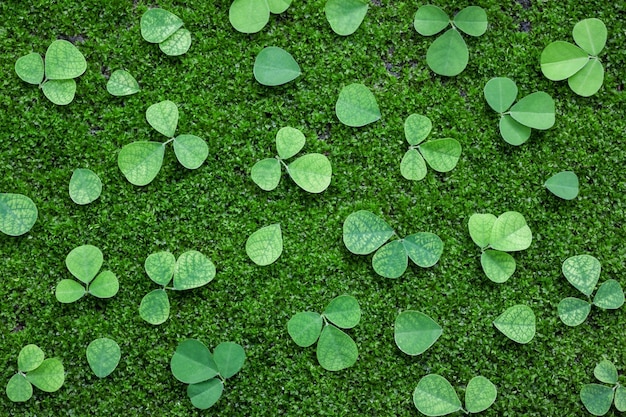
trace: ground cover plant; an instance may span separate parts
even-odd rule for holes
[[[617,367],[610,361],[605,359],[598,363],[595,367],[593,372],[596,379],[602,383],[613,385],[610,386],[594,383],[584,385],[580,392],[581,399],[587,410],[590,413],[597,416],[602,416],[606,414],[613,404],[618,411],[622,412],[626,411],[626,388],[619,383]]]
[[[9,381],[6,387],[6,393],[9,399],[14,402],[24,402],[29,400],[33,395],[33,385],[39,389],[46,392],[54,392],[60,389],[64,382],[65,376],[63,364],[59,358],[51,358],[45,359],[45,353],[36,345],[30,344],[25,346],[21,349],[17,360],[18,368],[18,373],[13,376]]]

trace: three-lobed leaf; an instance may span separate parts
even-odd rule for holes
[[[355,364],[358,357],[358,349],[355,342],[343,331],[332,325],[326,325],[322,331],[317,344],[316,354],[318,361],[323,368],[330,371],[339,371],[349,367]]]
[[[488,378],[481,376],[476,376],[470,380],[466,388],[465,395],[465,404],[466,410],[470,413],[478,413],[487,409],[495,402],[497,395],[497,388]]]
[[[290,53],[279,47],[266,47],[258,54],[255,60],[253,70],[254,77],[260,84],[268,86],[277,86],[285,84],[295,79],[301,75],[301,70],[298,64]]]
[[[428,416],[441,416],[459,411],[462,407],[459,397],[454,389],[447,379],[437,374],[429,374],[420,379],[413,393],[413,402],[418,411]]]
[[[361,316],[361,310],[358,302],[355,297],[348,295],[343,295],[337,297],[332,300],[323,312],[324,317],[339,328],[348,329],[355,327],[359,323]]]
[[[174,289],[179,290],[186,290],[200,287],[208,283],[213,280],[216,274],[216,268],[210,259],[198,251],[192,250],[180,255],[175,264],[173,284]]]
[[[502,332],[506,336],[510,339],[518,343],[523,344],[529,343],[534,337],[536,330],[536,319],[534,313],[530,307],[523,305],[516,305],[507,309],[498,317],[493,322],[496,328]]]
[[[360,210],[349,215],[344,222],[343,227],[343,240],[346,247],[349,251],[355,254],[365,255],[373,252],[384,244],[394,233],[393,229],[383,220],[371,212],[364,210]]]
[[[300,312],[295,315],[288,321],[287,326],[288,333],[297,345],[301,347],[307,347],[313,345],[318,340],[322,330],[323,324],[322,316],[318,313],[314,312]]]
[[[579,192],[579,181],[577,175],[571,171],[565,171],[552,175],[544,184],[544,186],[555,195],[560,198],[567,200],[571,200],[577,197]]]
[[[127,71],[123,70],[115,70],[110,76],[106,86],[107,91],[112,95],[117,96],[125,96],[134,94],[140,91],[139,85],[135,78]]]
[[[467,45],[462,37],[456,29],[450,29],[437,38],[428,48],[426,58],[427,63],[431,70],[437,74],[451,77],[460,74],[466,67],[469,61],[469,53]]]
[[[363,21],[367,13],[369,5],[369,1],[359,0],[327,0],[325,7],[325,15],[333,31],[337,34],[343,36],[347,36],[355,32],[359,27]]]
[[[595,288],[600,276],[601,270],[601,266],[600,261],[591,255],[584,254],[570,257],[565,260],[562,265],[562,271],[568,282],[585,295],[590,296]]]
[[[320,193],[326,190],[330,184],[332,176],[332,167],[329,160],[325,155],[317,153],[312,153],[301,156],[287,166],[287,172],[295,183],[304,190],[311,193]]]
[[[381,118],[381,113],[374,95],[365,85],[357,83],[353,83],[342,88],[335,106],[336,115],[340,122],[351,127],[361,127],[374,122]]]
[[[88,346],[86,350],[86,355],[89,366],[97,377],[104,378],[112,373],[118,365],[121,358],[121,351],[119,345],[114,340],[107,338],[100,338],[92,341]]]
[[[254,263],[261,266],[266,266],[271,264],[279,258],[283,250],[283,241],[282,232],[280,224],[274,224],[272,225],[266,226],[256,231],[247,239],[245,249],[247,254]]]
[[[396,344],[401,351],[409,355],[418,355],[423,353],[433,345],[441,335],[444,330],[431,318],[422,312],[408,310],[401,313],[397,316],[394,326],[394,339]]]
[[[142,186],[146,185],[153,181],[159,172],[161,168],[164,156],[165,148],[163,144],[158,142],[141,141],[137,141],[126,145],[121,149],[118,155],[118,166],[128,181],[133,185]]]
[[[95,174],[92,170],[79,168],[80,169],[75,169],[69,183],[69,193],[70,197],[76,204],[83,205],[89,204],[100,197],[102,190],[102,183],[97,174]]]
[[[22,194],[8,193],[0,193],[0,232],[10,236],[19,236],[24,234],[31,230],[37,220],[38,212],[36,205],[30,198]]]

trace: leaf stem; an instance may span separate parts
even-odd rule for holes
[[[284,166],[287,171],[289,171],[288,165],[278,156],[275,156],[276,159]]]
[[[175,137],[173,137],[167,140],[167,141],[163,143],[163,146],[165,146],[171,142],[175,140]]]

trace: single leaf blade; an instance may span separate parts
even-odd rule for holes
[[[455,168],[459,160],[462,151],[460,143],[454,139],[448,138],[431,140],[421,144],[419,150],[430,167],[436,171],[444,173],[450,171]]]
[[[600,261],[591,255],[584,254],[570,257],[565,260],[562,265],[562,271],[568,282],[585,295],[590,296],[595,288],[600,276],[601,270],[601,266]]]
[[[406,118],[404,125],[405,138],[410,145],[415,146],[425,140],[432,130],[432,121],[427,116],[416,114],[411,114]]]
[[[25,375],[19,373],[12,376],[6,387],[6,394],[10,401],[15,402],[24,402],[28,400],[32,397],[33,393],[33,388],[31,383],[26,379]]]
[[[193,406],[199,409],[207,409],[213,406],[220,398],[223,392],[223,382],[217,378],[213,378],[206,381],[188,385],[187,392]]]
[[[265,191],[273,191],[278,185],[281,178],[281,165],[279,160],[275,158],[266,158],[255,163],[251,170],[251,177],[254,183],[256,184]]]
[[[414,22],[413,22],[415,30],[420,34],[424,36],[431,36],[440,32],[450,24],[450,20],[447,14],[443,10],[436,6],[430,5],[424,5],[419,7],[414,16]]]
[[[579,181],[577,175],[571,171],[563,171],[551,176],[543,185],[551,192],[558,197],[567,200],[571,200],[577,197],[579,192]]]
[[[420,355],[430,348],[442,334],[443,330],[433,319],[421,312],[408,310],[401,313],[397,316],[394,326],[394,340],[399,349],[406,354],[411,355]]]
[[[276,136],[276,147],[278,155],[281,159],[288,159],[294,156],[301,151],[305,144],[306,140],[305,135],[298,129],[291,127],[283,127],[278,132]]]
[[[359,323],[361,316],[361,310],[358,302],[355,297],[348,295],[343,295],[333,298],[322,314],[332,323],[338,327],[344,329],[349,329],[354,327]]]
[[[270,12],[274,14],[279,14],[284,12],[288,9],[292,2],[292,0],[268,0],[269,8],[270,8]]]
[[[21,57],[15,62],[15,71],[19,78],[30,84],[40,85],[44,78],[44,63],[43,59],[39,53],[33,52]]]
[[[393,229],[383,220],[371,212],[364,210],[360,210],[349,215],[344,222],[343,227],[343,240],[346,247],[349,251],[355,254],[365,255],[374,251],[383,245],[394,233]]]
[[[295,315],[288,321],[287,326],[288,333],[294,342],[301,347],[308,347],[314,344],[318,340],[322,330],[323,322],[321,315],[315,312],[300,312]]]
[[[154,8],[145,12],[140,19],[141,36],[148,42],[153,43],[160,43],[164,41],[184,25],[179,17],[168,11],[158,8]]]
[[[10,236],[20,236],[31,230],[37,220],[38,212],[36,205],[30,198],[22,194],[8,193],[0,193],[0,232]]]
[[[493,322],[496,328],[502,332],[506,336],[510,339],[518,343],[523,344],[529,343],[534,337],[536,329],[536,319],[534,313],[530,307],[523,305],[516,305],[506,310],[497,318]]]
[[[531,128],[518,122],[509,114],[505,114],[500,118],[499,125],[499,130],[502,137],[506,142],[514,146],[519,146],[526,142],[530,137],[532,132]]]
[[[567,297],[560,301],[557,309],[559,317],[564,324],[571,327],[577,326],[583,323],[587,318],[591,310],[591,305],[589,302],[573,297]]]
[[[570,43],[563,41],[556,41],[551,43],[542,51],[540,59],[542,73],[549,79],[553,81],[559,81],[569,78],[583,68],[589,59],[587,53],[580,48]]]
[[[256,33],[263,29],[269,21],[270,15],[270,8],[267,1],[249,0],[234,0],[231,5],[229,11],[229,20],[232,26],[238,31],[244,33]]]
[[[489,241],[491,248],[504,252],[519,251],[527,249],[531,245],[532,239],[532,233],[525,220],[522,214],[513,211],[509,211],[502,214],[497,218],[493,225]]]
[[[623,306],[625,301],[624,292],[619,282],[613,279],[610,279],[602,283],[595,295],[593,300],[593,304],[602,309],[617,309]]]
[[[618,383],[618,373],[617,369],[613,363],[605,359],[598,363],[594,369],[594,376],[600,381],[605,383],[614,385]]]
[[[516,268],[516,262],[512,256],[505,252],[494,250],[485,250],[481,256],[481,265],[486,275],[492,282],[499,283],[504,283],[512,276]]]
[[[400,277],[406,270],[408,266],[408,255],[402,241],[397,240],[388,243],[379,249],[374,255],[372,259],[372,265],[374,270],[377,274],[386,278],[395,279]]]
[[[444,244],[442,240],[435,234],[427,232],[421,232],[407,236],[402,242],[410,259],[419,266],[423,268],[428,268],[434,266],[439,260],[443,252]]]
[[[339,371],[348,368],[355,364],[358,357],[358,349],[355,342],[345,333],[332,325],[328,325],[323,328],[317,344],[316,354],[318,361],[323,368],[329,371]]]
[[[170,138],[174,137],[175,131],[176,130],[179,117],[179,113],[177,105],[173,102],[169,100],[166,100],[150,105],[146,111],[146,119],[151,126],[160,133]]]
[[[57,285],[55,291],[55,296],[58,301],[62,303],[70,303],[74,302],[78,300],[84,296],[86,292],[85,288],[79,283],[71,279],[62,279]]]
[[[606,26],[600,19],[594,18],[589,18],[580,21],[575,25],[572,32],[575,43],[586,52],[590,55],[597,56],[602,51],[606,44],[608,32]]]
[[[48,80],[42,84],[42,90],[45,96],[54,104],[63,106],[72,102],[75,96],[76,88],[76,82],[72,79],[65,80]]]
[[[245,248],[247,254],[254,263],[261,266],[266,266],[271,264],[279,258],[283,250],[283,241],[282,232],[280,224],[274,224],[272,225],[266,226],[256,231],[247,239]]]
[[[153,325],[159,325],[165,322],[169,318],[170,308],[169,298],[165,290],[161,289],[157,289],[150,292],[142,298],[139,308],[140,317],[147,322]]]
[[[499,113],[503,113],[511,107],[517,97],[518,89],[514,81],[509,78],[503,77],[497,77],[489,80],[486,84],[483,91],[485,99],[490,107],[495,111]]]
[[[116,70],[111,74],[107,83],[106,88],[109,93],[114,96],[126,96],[134,94],[140,91],[139,85],[135,78],[127,71],[123,70]]]
[[[178,136],[174,139],[173,144],[175,154],[178,160],[185,168],[193,170],[199,168],[204,163],[208,156],[209,150],[207,143],[200,137],[193,135],[186,134]]]
[[[348,36],[355,32],[359,27],[363,21],[368,11],[369,3],[362,0],[327,0],[325,7],[325,15],[333,31],[340,36]]]
[[[417,149],[409,149],[405,154],[402,159],[400,165],[400,170],[401,174],[404,178],[408,180],[417,181],[421,180],[426,177],[427,172],[427,168],[425,160]]]
[[[190,49],[192,42],[191,32],[184,28],[180,28],[174,33],[165,40],[163,42],[159,43],[159,47],[162,52],[169,56],[179,56],[184,54]]]
[[[194,384],[202,382],[212,378],[217,375],[219,371],[212,355],[207,347],[201,342],[195,339],[188,339],[180,342],[170,362],[170,369],[175,378],[184,383],[190,384]]]
[[[176,290],[187,290],[203,286],[213,280],[216,274],[216,268],[209,258],[197,251],[192,250],[182,253],[176,262],[174,276],[173,285]]]
[[[70,180],[69,187],[69,193],[70,197],[76,204],[83,205],[89,204],[100,197],[102,190],[102,183],[97,174],[88,169],[82,169],[75,169]]]
[[[65,40],[56,40],[51,43],[46,52],[45,59],[45,75],[48,80],[67,80],[76,78],[83,74],[87,68],[87,64],[85,59],[81,52],[71,43]]]
[[[92,245],[83,245],[73,249],[67,256],[65,262],[68,269],[72,275],[84,283],[87,284],[92,281],[102,266],[103,262],[103,255],[99,248]]]
[[[62,362],[56,358],[52,358],[48,359],[45,359],[39,367],[26,375],[27,380],[36,387],[45,392],[54,392],[60,389],[64,382],[65,378],[65,371]]]
[[[618,386],[615,392],[614,402],[615,406],[618,411],[622,412],[626,411],[626,387],[622,386]]]
[[[144,269],[152,281],[160,285],[165,286],[171,281],[173,276],[176,262],[175,256],[172,253],[165,251],[150,254],[146,259],[144,265]]]
[[[477,37],[482,35],[486,32],[488,24],[487,14],[483,8],[476,6],[467,6],[456,14],[453,20],[454,25],[460,30],[469,35]]]
[[[583,97],[589,97],[597,93],[603,85],[604,77],[604,68],[601,62],[597,59],[591,59],[582,69],[568,79],[568,85],[575,93]]]
[[[23,347],[19,353],[17,362],[18,364],[18,370],[23,373],[29,372],[37,368],[43,363],[45,356],[44,352],[36,344],[30,344]]]
[[[364,84],[354,83],[343,87],[340,93],[335,107],[336,115],[340,122],[351,127],[361,127],[374,122],[381,118],[381,113],[374,95]]]
[[[450,77],[460,74],[466,67],[469,61],[469,52],[466,43],[456,29],[450,29],[434,41],[427,50],[426,61],[431,70],[437,74]]]
[[[490,242],[492,230],[497,218],[492,214],[487,213],[483,214],[479,213],[475,213],[470,218],[468,222],[468,227],[471,239],[473,240],[475,244],[482,248],[484,248],[488,246]]]
[[[326,156],[318,153],[312,153],[301,156],[287,166],[287,172],[295,183],[304,190],[311,193],[320,193],[326,190],[330,185],[332,177],[332,167],[330,162]]]
[[[109,271],[103,271],[93,280],[89,286],[89,293],[96,297],[104,299],[106,298],[110,298],[116,295],[119,290],[119,282],[116,276],[113,272]]]
[[[227,379],[233,376],[241,370],[246,358],[245,352],[242,346],[236,343],[230,342],[222,342],[214,349],[213,358],[217,366],[219,373],[223,378]]]
[[[413,402],[418,411],[428,416],[441,416],[461,410],[462,406],[457,394],[447,379],[437,374],[429,374],[420,379],[413,393]]]
[[[120,151],[118,155],[118,166],[128,181],[133,185],[142,186],[146,185],[153,181],[161,169],[165,148],[162,143],[143,141],[137,141],[124,146]]]
[[[551,96],[544,92],[539,91],[531,94],[523,98],[514,105],[510,110],[511,117],[521,124],[528,127],[540,130],[545,130],[551,128],[555,122],[555,103]]]
[[[112,373],[118,365],[121,358],[121,351],[119,345],[114,340],[107,338],[100,338],[92,341],[88,346],[86,350],[86,355],[89,366],[98,378],[104,378]]]
[[[612,404],[614,396],[614,393],[611,387],[606,386],[593,383],[595,384],[587,384],[582,387],[580,394],[580,398],[588,412],[596,416],[602,416],[608,412]]]
[[[253,70],[254,77],[260,84],[268,86],[277,86],[285,84],[295,79],[301,75],[301,70],[298,64],[291,54],[282,48],[276,47],[266,47],[258,54],[255,60]]]
[[[465,402],[466,408],[469,413],[478,413],[487,409],[495,402],[497,395],[497,388],[490,380],[482,376],[476,376],[470,380],[467,386],[465,394]]]

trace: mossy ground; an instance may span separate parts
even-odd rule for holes
[[[592,367],[606,357],[626,375],[626,309],[605,312],[594,307],[586,323],[573,329],[562,324],[555,313],[559,300],[577,293],[561,274],[562,260],[586,252],[602,261],[601,281],[614,277],[625,287],[626,236],[625,117],[626,11],[622,2],[480,1],[491,21],[486,35],[468,40],[470,64],[457,78],[436,77],[426,66],[425,53],[433,38],[420,37],[411,25],[418,3],[406,1],[374,1],[360,30],[346,38],[334,35],[325,19],[322,0],[296,1],[283,15],[273,15],[263,32],[251,36],[236,32],[228,23],[229,0],[157,3],[181,17],[194,38],[188,54],[171,59],[140,37],[139,18],[154,3],[123,1],[7,1],[0,3],[1,94],[0,191],[24,193],[36,202],[40,218],[30,233],[18,239],[0,235],[0,338],[1,382],[13,376],[20,347],[33,342],[63,360],[67,373],[65,385],[56,394],[36,393],[25,405],[0,400],[0,414],[20,416],[96,415],[347,416],[415,416],[411,395],[420,377],[435,372],[448,378],[462,396],[464,386],[474,375],[485,375],[499,387],[498,399],[485,416],[587,416],[578,394],[583,383],[593,382]],[[427,270],[412,266],[398,281],[375,276],[370,257],[349,254],[341,240],[343,219],[357,209],[368,209],[386,219],[401,236],[420,231],[436,232],[446,244],[438,265]],[[211,156],[199,170],[189,171],[179,165],[169,147],[160,175],[146,188],[128,184],[116,165],[119,148],[134,140],[163,140],[144,120],[147,106],[167,98],[180,105],[179,133],[196,134],[209,142]],[[361,350],[356,366],[335,374],[322,370],[312,348],[298,348],[285,332],[288,319],[299,310],[321,311],[331,298],[346,293],[356,296],[363,309],[362,323],[349,332]],[[577,97],[565,83],[544,79],[538,65],[540,51],[552,40],[570,40],[573,24],[590,16],[604,20],[610,37],[601,57],[607,71],[603,88],[592,98]],[[212,348],[224,340],[243,344],[249,357],[243,370],[227,383],[224,397],[207,413],[192,408],[183,385],[172,377],[168,364],[178,342],[196,337]],[[165,249],[177,255],[192,249],[201,251],[217,264],[217,278],[204,288],[171,295],[172,315],[166,323],[155,328],[139,318],[137,309],[142,296],[156,287],[142,269],[148,254]],[[332,186],[319,196],[305,193],[285,175],[277,191],[263,192],[250,180],[249,171],[255,161],[275,154],[274,139],[278,128],[289,125],[303,130],[307,137],[305,151],[326,153],[334,166]],[[468,217],[475,212],[501,213],[510,209],[523,213],[535,235],[531,248],[514,256],[519,268],[507,284],[492,284],[481,272],[479,253],[467,230]],[[557,106],[557,124],[545,133],[534,131],[528,143],[514,148],[498,137],[497,115],[486,106],[481,88],[495,75],[514,78],[522,96],[541,89],[554,96]],[[88,71],[78,79],[77,99],[65,108],[52,105],[37,87],[22,82],[12,70],[16,58],[32,51],[43,53],[56,38],[72,39],[87,59]],[[406,149],[402,122],[411,113],[425,114],[433,120],[431,138],[454,137],[464,146],[458,167],[448,174],[429,173],[421,183],[402,179],[398,165]],[[91,243],[103,250],[106,266],[118,275],[122,287],[115,298],[103,301],[88,297],[68,306],[55,300],[54,285],[68,275],[63,259],[74,246]],[[445,330],[438,342],[422,356],[408,358],[393,342],[393,323],[398,312],[415,308],[433,317]],[[341,88],[352,81],[367,84],[377,97],[383,116],[380,121],[358,130],[341,125],[334,115],[334,104]],[[298,60],[304,75],[283,87],[267,88],[254,81],[252,67],[257,52],[269,45],[284,47]],[[280,222],[286,247],[279,261],[268,267],[257,267],[245,256],[245,239],[259,227]],[[493,328],[492,320],[513,304],[528,304],[537,315],[537,335],[529,345],[516,345]],[[117,370],[105,380],[94,377],[85,360],[87,343],[104,336],[117,340],[124,356]],[[76,206],[66,190],[73,169],[82,167],[94,170],[105,184],[101,198],[88,206]],[[556,198],[541,186],[550,175],[563,170],[575,170],[581,181],[581,195],[570,203]],[[106,77],[120,67],[137,77],[143,91],[127,98],[114,98],[105,91]],[[472,2],[435,2],[451,15]]]

